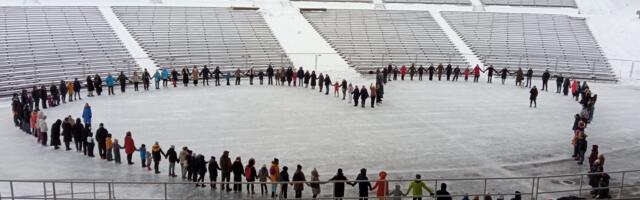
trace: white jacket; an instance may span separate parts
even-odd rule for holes
[[[48,126],[46,122],[46,118],[40,118],[38,121],[37,125],[41,132],[48,132]]]

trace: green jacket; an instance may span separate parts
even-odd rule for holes
[[[428,194],[433,194],[433,191],[423,182],[419,180],[414,180],[416,181],[412,181],[406,193],[407,194],[413,190],[412,195],[415,197],[419,197],[423,196],[422,190],[423,188],[427,190],[430,193]]]

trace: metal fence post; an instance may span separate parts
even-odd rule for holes
[[[536,181],[535,178],[536,177],[532,178],[531,193],[531,199],[533,200],[534,198],[535,187],[536,185],[535,186]]]
[[[43,182],[43,195],[45,200],[47,200],[47,195],[46,186],[46,182]]]
[[[70,181],[70,186],[71,200],[74,200],[74,191],[73,184],[73,180]]]
[[[167,185],[168,184],[164,183],[164,199],[167,200],[168,198],[168,197],[167,194],[168,196],[167,191]]]
[[[583,180],[584,176],[582,175],[580,175],[580,180],[579,184],[578,197],[580,197],[582,192],[583,184]]]
[[[483,195],[486,195],[487,193],[487,180],[488,179],[484,178],[484,184]]]
[[[56,191],[55,182],[52,182],[53,195],[53,199],[56,200],[57,200],[57,196]]]
[[[93,199],[95,200],[96,198],[96,184],[94,179],[93,181]]]
[[[111,200],[112,198],[112,192],[111,187],[112,189],[112,183],[108,183],[108,199]]]
[[[13,200],[15,200],[15,196],[14,192],[13,181],[11,181],[9,182],[10,186],[11,198]]]
[[[622,172],[621,182],[619,196],[618,194],[618,199],[622,199],[623,198],[624,184],[625,172]]]
[[[536,189],[535,196],[535,200],[539,199],[538,198],[539,189],[540,181],[540,177],[537,177]]]

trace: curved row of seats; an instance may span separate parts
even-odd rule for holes
[[[231,8],[201,7],[150,7],[116,6],[112,8],[116,15],[130,32],[141,46],[159,66],[207,65],[214,66],[220,66],[222,71],[230,71],[239,68],[245,70],[250,67],[265,68],[270,64],[281,66],[292,66],[292,64],[275,38],[264,20],[257,10],[249,9],[238,10]]]
[[[564,15],[513,13],[469,12],[446,11],[441,13],[449,24],[481,60],[485,65],[492,64],[496,67],[521,67],[526,68],[531,67],[538,74],[547,69],[582,79],[615,80],[611,67],[588,27],[584,19],[571,17]]]
[[[429,13],[424,11],[376,10],[330,9],[321,11],[306,11],[302,13],[312,25],[345,59],[352,66],[362,72],[368,72],[389,64],[406,65],[413,63],[425,65],[432,64],[437,65],[441,63],[454,65],[467,66],[468,62],[463,57]]]
[[[44,6],[40,7],[0,7],[0,76],[5,77],[0,79],[0,96],[5,96],[23,88],[28,88],[34,85],[49,84],[64,79],[71,80],[75,78],[83,79],[86,75],[119,71],[138,68],[133,59],[96,7],[71,6],[59,7]]]

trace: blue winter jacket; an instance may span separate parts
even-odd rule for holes
[[[86,124],[91,124],[92,114],[91,108],[90,107],[86,107],[83,110],[83,112],[82,116],[85,123]]]
[[[108,87],[114,86],[115,79],[110,75],[106,78],[105,82],[106,81],[107,86],[110,86]]]
[[[159,82],[161,80],[161,76],[160,73],[159,73],[156,71],[153,76],[155,82]]]
[[[140,154],[141,160],[143,160],[143,163],[146,159],[146,148],[142,147],[141,146],[138,150]]]
[[[164,80],[168,80],[169,75],[169,71],[167,69],[163,69],[162,72],[162,79]]]

